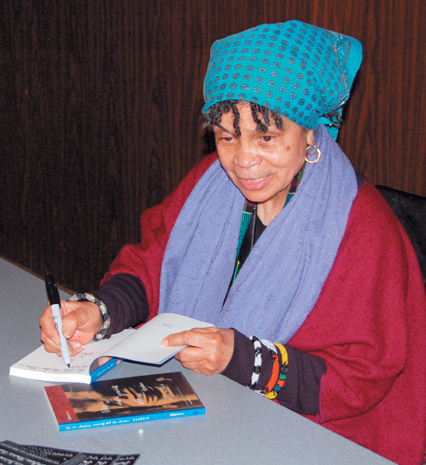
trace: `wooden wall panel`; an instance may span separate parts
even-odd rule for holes
[[[45,259],[49,261],[58,281],[71,289],[88,290],[95,288],[122,244],[139,241],[139,215],[145,209],[160,202],[204,155],[200,126],[200,110],[202,106],[202,84],[212,41],[261,23],[298,19],[351,35],[361,40],[364,46],[364,60],[346,111],[339,142],[354,164],[371,181],[426,196],[423,138],[426,114],[426,92],[424,84],[426,73],[426,3],[422,0],[300,0],[296,1],[276,0],[181,0],[177,1],[159,0],[2,0],[0,11],[0,254],[40,273]]]

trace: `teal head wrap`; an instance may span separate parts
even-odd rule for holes
[[[264,24],[217,41],[213,44],[208,68],[204,83],[204,114],[212,105],[225,100],[241,100],[255,103],[276,111],[303,127],[315,130],[319,124],[324,124],[335,140],[337,135],[342,106],[348,100],[351,87],[362,60],[362,44],[354,38],[313,26],[299,21],[294,20],[283,23]],[[332,112],[334,116],[324,117]]]

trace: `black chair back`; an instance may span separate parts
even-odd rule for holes
[[[408,193],[384,186],[378,185],[377,189],[385,199],[394,213],[397,217],[406,231],[413,245],[415,251],[417,255],[426,288],[426,197],[423,197]]]

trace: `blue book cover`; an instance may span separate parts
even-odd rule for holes
[[[45,391],[61,431],[107,426],[187,416],[201,415],[205,413],[205,408],[196,393],[181,372],[174,372],[98,381],[89,385],[81,383],[70,383],[52,386],[45,386]]]

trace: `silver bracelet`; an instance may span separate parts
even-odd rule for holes
[[[97,298],[92,294],[86,293],[77,293],[68,299],[68,301],[88,301],[96,304],[100,311],[103,320],[103,324],[101,328],[98,333],[96,333],[93,339],[94,342],[98,341],[104,338],[110,326],[110,317],[106,306],[103,301]]]

